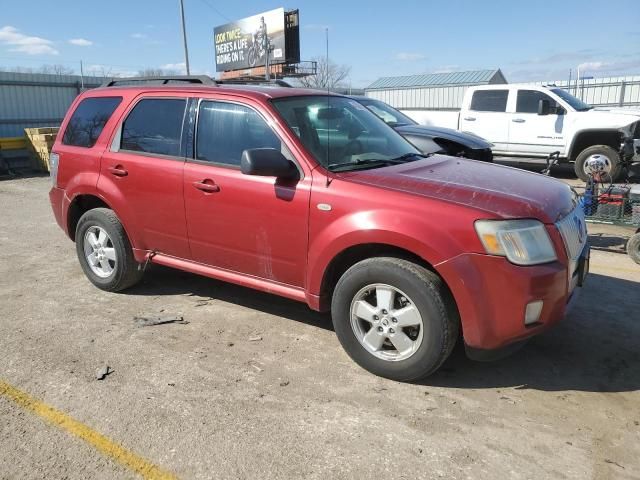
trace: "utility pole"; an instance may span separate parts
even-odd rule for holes
[[[186,75],[190,75],[189,59],[188,52],[187,40],[186,31],[184,11],[184,1],[180,0],[181,21],[182,25],[183,40],[185,57]]]

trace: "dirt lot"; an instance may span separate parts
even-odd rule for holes
[[[72,244],[56,226],[47,200],[48,178],[0,181],[0,383],[5,382],[71,417],[149,462],[182,478],[449,478],[564,478],[623,479],[640,478],[640,266],[616,251],[623,242],[620,231],[598,231],[591,275],[576,309],[558,328],[538,338],[510,358],[491,364],[470,362],[459,347],[441,371],[420,385],[400,384],[377,378],[357,367],[342,350],[327,318],[291,301],[172,270],[152,267],[141,285],[124,294],[108,294],[93,287],[83,276]],[[136,478],[134,472],[58,425],[9,399],[6,393],[0,396],[0,478]],[[182,315],[189,324],[137,325],[135,315]],[[95,371],[108,364],[114,371],[102,381],[96,380]]]

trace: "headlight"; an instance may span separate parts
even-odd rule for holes
[[[553,245],[543,223],[536,220],[523,219],[502,221],[488,220],[479,220],[475,222],[475,229],[487,253],[493,255],[505,256],[511,262],[517,265],[535,265],[553,261],[557,259]]]

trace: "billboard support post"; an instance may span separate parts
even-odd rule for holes
[[[185,60],[186,74],[190,76],[190,71],[188,51],[186,31],[184,11],[184,1],[180,0],[181,21],[182,25],[183,40],[184,48]]]

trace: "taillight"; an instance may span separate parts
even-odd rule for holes
[[[57,186],[57,176],[59,164],[59,158],[60,160],[59,154],[51,152],[50,156],[49,161],[50,176],[53,186]]]

